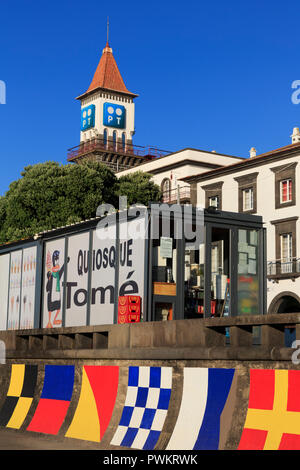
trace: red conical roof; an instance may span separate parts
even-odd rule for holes
[[[93,91],[99,88],[110,90],[127,94],[137,96],[129,91],[128,90],[125,85],[115,60],[113,55],[112,50],[107,43],[104,49],[100,60],[91,83],[88,89],[84,94],[84,95]]]

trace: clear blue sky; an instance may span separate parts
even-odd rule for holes
[[[110,20],[110,44],[127,88],[140,95],[136,100],[136,132],[134,143],[138,145],[151,145],[171,151],[192,147],[248,157],[250,147],[255,146],[260,153],[289,144],[292,128],[300,125],[300,106],[292,103],[292,81],[300,79],[299,53],[300,49],[299,19],[300,15],[300,1],[217,0],[213,2],[197,0],[154,0],[147,2],[132,0],[97,1],[59,0],[44,2],[33,0],[16,0],[0,3],[0,80],[5,81],[7,89],[7,104],[0,105],[1,151],[0,195],[4,193],[26,165],[51,160],[66,163],[66,150],[79,143],[80,105],[74,98],[85,91],[89,85],[105,45],[107,15]]]

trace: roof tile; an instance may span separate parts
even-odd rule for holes
[[[88,93],[100,87],[114,91],[120,92],[128,94],[133,94],[129,92],[125,85],[119,70],[113,55],[112,50],[107,43],[104,49],[100,60],[96,70],[92,81],[86,93]]]

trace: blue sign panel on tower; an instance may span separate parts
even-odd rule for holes
[[[112,127],[123,129],[125,128],[125,124],[126,110],[124,106],[106,102],[103,106],[103,125],[107,126]]]
[[[91,105],[82,109],[81,118],[81,130],[84,131],[88,129],[93,128],[95,125],[95,105]]]

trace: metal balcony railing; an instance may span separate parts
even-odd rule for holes
[[[300,274],[300,258],[290,258],[288,259],[281,259],[267,262],[267,275],[269,276],[286,275]]]
[[[168,151],[159,149],[155,147],[147,146],[139,146],[127,143],[125,145],[121,142],[106,141],[102,138],[97,137],[81,143],[77,146],[68,149],[67,155],[67,159],[70,161],[85,154],[95,151],[111,152],[113,153],[115,152],[123,154],[126,156],[133,156],[142,157],[146,158],[150,160],[161,157],[167,155],[172,152]]]
[[[190,186],[182,186],[184,187],[180,187],[168,191],[164,191],[162,194],[162,199],[163,203],[174,203],[179,202],[184,200],[189,202],[190,198]]]

